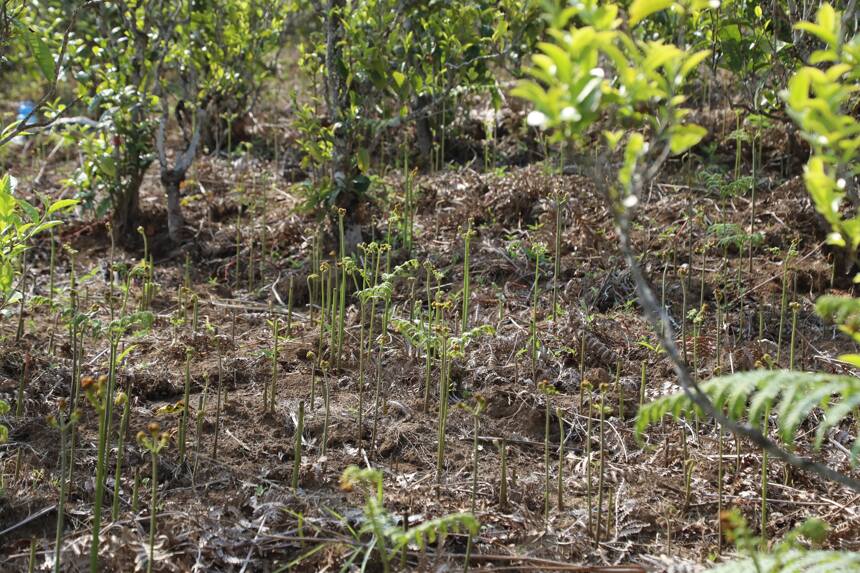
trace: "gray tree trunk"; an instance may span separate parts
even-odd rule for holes
[[[167,211],[168,231],[170,239],[175,243],[180,242],[182,229],[184,221],[181,210],[180,195],[180,186],[185,177],[185,171],[167,170],[162,170],[161,175],[161,182],[167,197]]]

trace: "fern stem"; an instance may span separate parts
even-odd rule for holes
[[[508,502],[507,487],[507,441],[502,437],[500,445],[500,476],[499,499],[499,507],[500,511],[506,511]]]
[[[298,487],[302,455],[302,438],[304,422],[304,416],[305,404],[303,400],[299,402],[298,420],[297,419],[294,449],[294,459],[291,480],[291,486],[294,491],[296,491]]]
[[[599,433],[599,467],[598,490],[598,497],[597,520],[595,536],[595,547],[599,546],[601,538],[602,516],[604,491],[605,469],[605,415],[606,411],[605,404],[605,399],[608,388],[605,383],[600,386],[600,394]]]
[[[558,406],[556,409],[556,414],[558,421],[560,440],[559,446],[558,461],[557,492],[557,508],[559,512],[564,511],[564,468],[565,444],[564,419],[563,419],[561,410]]]
[[[722,427],[718,425],[718,458],[717,489],[718,496],[717,505],[717,526],[718,530],[717,551],[719,555],[721,553],[723,532],[722,529],[722,521],[721,517],[723,509],[723,431]]]
[[[549,395],[546,396],[545,415],[544,455],[544,517],[545,527],[548,523],[549,518],[550,494],[550,460],[549,443],[550,421],[551,417],[550,412],[550,403]]]

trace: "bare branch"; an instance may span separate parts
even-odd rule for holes
[[[206,112],[204,108],[198,106],[191,142],[183,153],[177,158],[174,170],[183,173],[189,169],[196,155],[201,140],[202,126],[206,120]]]

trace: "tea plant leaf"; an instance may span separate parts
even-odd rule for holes
[[[692,124],[676,125],[672,130],[670,138],[670,149],[673,154],[679,154],[684,152],[698,144],[707,133],[707,129],[698,125]]]
[[[51,50],[40,34],[33,33],[27,26],[20,22],[16,21],[17,26],[21,33],[27,46],[31,52],[44,78],[50,81],[54,79],[56,75],[56,68],[53,56]]]
[[[634,26],[652,14],[668,8],[673,4],[673,0],[635,0],[628,9],[630,26]]]
[[[80,202],[76,199],[61,199],[51,204],[47,211],[48,216],[49,215],[76,205]]]
[[[14,278],[14,270],[9,260],[0,263],[0,293],[7,293],[11,289]]]

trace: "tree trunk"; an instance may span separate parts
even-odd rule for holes
[[[139,237],[137,230],[139,215],[139,192],[143,179],[145,168],[131,176],[128,183],[122,191],[111,196],[112,208],[111,219],[113,239],[119,244],[128,247],[135,243]]]
[[[353,161],[353,127],[347,114],[349,106],[349,93],[347,85],[346,69],[343,59],[344,26],[343,18],[347,0],[328,0],[326,16],[326,103],[330,123],[334,128],[330,177],[335,197],[334,205],[346,211],[345,216],[346,235],[345,240],[347,252],[351,252],[355,245],[361,242],[361,228],[359,220],[359,199],[352,184],[354,176]]]
[[[413,104],[413,111],[420,112],[416,118],[416,145],[419,153],[418,164],[422,167],[426,167],[430,165],[433,140],[429,117],[429,109],[424,109],[429,106],[431,98],[425,94],[416,98]]]
[[[170,239],[175,243],[180,242],[182,229],[184,221],[181,211],[180,194],[180,185],[185,178],[185,172],[174,170],[161,170],[161,182],[167,196],[167,209],[168,231]]]

